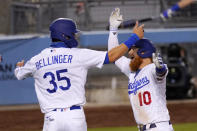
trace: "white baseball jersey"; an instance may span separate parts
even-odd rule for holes
[[[30,76],[33,76],[35,80],[35,88],[37,96],[41,109],[42,113],[46,113],[56,108],[65,108],[70,107],[74,105],[84,105],[86,101],[85,96],[85,91],[84,87],[86,80],[87,72],[90,67],[95,67],[102,68],[105,58],[107,52],[100,51],[96,51],[87,49],[71,48],[45,48],[42,52],[35,56],[30,59],[23,67],[19,67],[15,69],[15,76],[20,80]]]
[[[137,123],[137,124],[141,124],[145,125],[149,123],[153,123],[163,121],[169,121],[170,119],[168,110],[166,106],[166,78],[167,72],[166,74],[162,79],[156,75],[155,64],[151,64],[147,65],[138,72],[130,72],[129,66],[130,60],[130,59],[125,58],[121,57],[116,63],[116,64],[121,70],[121,71],[129,77],[128,91],[130,102],[131,103],[135,119]]]
[[[115,63],[124,74],[129,77],[128,91],[130,102],[131,103],[135,119],[137,123],[137,124],[141,124],[145,125],[149,123],[153,123],[165,121],[169,121],[170,119],[168,110],[166,106],[166,80],[167,72],[162,78],[162,79],[156,75],[156,68],[154,63],[147,65],[143,68],[140,70],[136,72],[131,72],[129,67],[130,59],[127,58],[123,56],[115,62]],[[118,45],[117,34],[113,34],[111,31],[110,34],[108,41],[108,50]]]
[[[166,106],[166,94],[165,96],[166,90],[166,80],[164,77],[162,80],[158,80],[158,76],[156,74],[155,65],[153,64],[149,64],[140,70],[139,72],[132,73],[131,72],[129,77],[128,92],[129,96],[132,107],[134,113],[135,119],[138,124],[142,124],[144,125],[150,123],[154,123],[164,121],[168,121],[170,120],[169,115],[169,113]]]

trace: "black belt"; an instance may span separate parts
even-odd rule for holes
[[[54,111],[61,111],[62,112],[67,110],[68,109],[73,110],[77,109],[81,109],[81,107],[79,106],[73,105],[75,106],[73,106],[69,108],[58,108],[51,110]]]
[[[147,128],[147,125],[138,125],[139,130],[141,131],[145,131],[145,130],[153,128],[154,128],[158,127],[156,125],[156,123],[166,122],[168,121],[160,121],[162,122],[158,122],[149,124],[150,125],[149,128]],[[169,120],[169,125],[171,125],[172,124]]]

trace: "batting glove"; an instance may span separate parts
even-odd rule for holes
[[[154,63],[156,67],[156,73],[160,76],[165,74],[167,70],[164,64],[161,56],[160,53],[155,54],[154,52],[152,55],[153,64]]]
[[[169,9],[160,14],[160,16],[163,21],[167,21],[167,19],[170,19],[174,13],[171,9]]]
[[[173,7],[169,9],[164,11],[164,12],[160,14],[161,19],[164,21],[166,21],[166,20],[171,18],[179,9],[180,11],[180,8],[178,4],[177,4],[173,6],[171,6]]]
[[[110,27],[110,31],[117,31],[118,29],[118,28],[122,22],[123,21],[123,17],[124,16],[120,15],[120,9],[119,8],[115,8],[112,12],[109,19]]]
[[[153,62],[156,66],[156,67],[160,69],[161,68],[164,66],[162,58],[160,54],[160,53],[155,54],[154,52],[152,55]]]

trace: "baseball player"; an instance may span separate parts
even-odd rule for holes
[[[138,125],[139,131],[174,131],[171,123],[169,114],[168,110],[166,106],[166,78],[168,70],[167,69],[167,65],[163,64],[162,57],[156,54],[156,50],[151,41],[143,38],[137,41],[132,48],[128,52],[130,59],[123,56],[116,61],[115,60],[115,64],[129,79],[128,88],[128,92],[130,101],[133,111],[136,122]],[[110,24],[110,29],[108,43],[108,50],[118,46],[117,31],[119,24],[120,11],[118,7],[112,13],[109,20]]]
[[[141,26],[136,25],[136,26],[133,30],[133,35],[129,39],[119,46],[107,52],[103,51],[98,51],[87,49],[82,49],[76,48],[78,44],[75,34],[79,32],[74,21],[70,19],[66,18],[59,18],[51,23],[50,28],[52,42],[49,48],[44,49],[37,55],[33,57],[24,65],[24,61],[18,62],[15,71],[15,75],[19,81],[28,77],[33,77],[35,80],[35,89],[42,113],[46,114],[45,115],[44,122],[43,131],[87,131],[87,127],[84,113],[83,106],[86,102],[84,85],[85,85],[87,73],[89,68],[94,67],[102,68],[103,64],[107,64],[116,60],[127,52],[137,40],[142,39],[144,34],[143,29],[143,25]],[[121,23],[121,16],[118,22]]]

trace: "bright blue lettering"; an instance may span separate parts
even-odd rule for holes
[[[35,64],[37,69],[38,71],[40,67],[39,62],[36,62]]]
[[[141,84],[141,82],[139,81],[137,81],[137,86],[140,86]]]
[[[144,78],[145,84],[147,82],[147,78],[145,76]]]
[[[67,63],[66,59],[67,61],[66,57],[69,55],[64,55],[63,62],[63,63]]]
[[[43,57],[43,66],[47,66],[47,64],[45,64],[45,59]]]
[[[129,89],[131,89],[132,85],[131,87],[131,83],[129,83],[128,88]]]
[[[129,83],[128,87],[129,91],[128,92],[129,94],[134,93],[135,96],[137,92],[137,90],[138,90],[149,84],[150,82],[146,76],[138,80],[136,80],[132,83],[133,82]]]
[[[42,68],[43,67],[41,62],[42,60],[40,58],[39,63],[40,68]]]
[[[139,79],[140,85],[144,83],[143,82],[141,78],[140,81]]]
[[[72,57],[74,56],[70,55],[69,55],[68,59],[68,63],[71,63],[72,61]]]
[[[62,57],[62,55],[59,55],[59,63],[62,63],[63,62]]]
[[[43,67],[50,65],[56,64],[60,63],[58,64],[63,63],[71,63],[72,61],[73,56],[71,55],[58,55],[50,57],[40,59],[39,61],[35,62],[35,65],[37,69],[38,70]]]
[[[58,55],[56,56],[51,57],[53,58],[53,64],[57,64],[56,63],[58,64]]]

